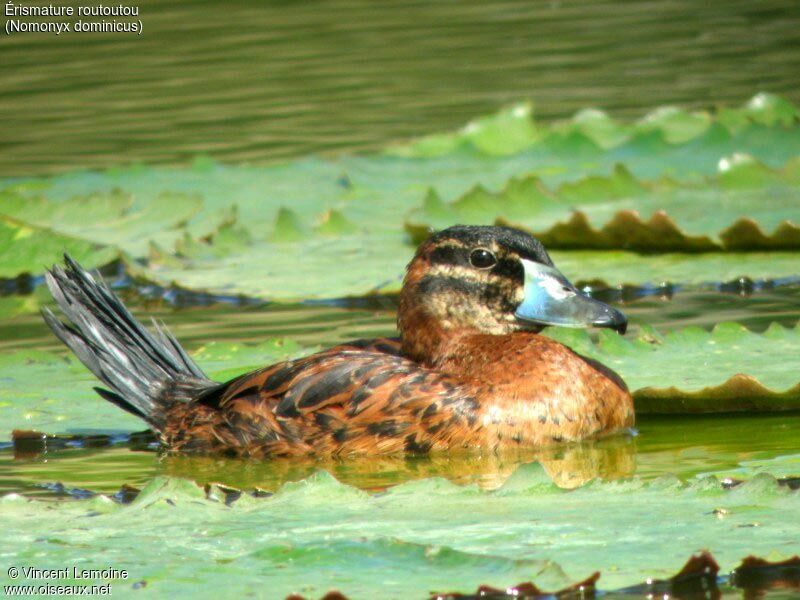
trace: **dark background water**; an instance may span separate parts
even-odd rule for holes
[[[390,140],[452,128],[509,102],[532,99],[541,118],[563,118],[586,106],[604,107],[617,116],[637,117],[653,106],[672,103],[695,109],[718,103],[741,103],[758,91],[773,91],[800,102],[800,5],[794,0],[631,1],[625,2],[567,0],[550,2],[461,0],[377,2],[369,0],[325,0],[253,2],[171,1],[138,0],[144,34],[17,34],[0,37],[0,175],[15,176],[131,163],[179,163],[201,153],[223,160],[261,162],[316,152],[373,150]]]

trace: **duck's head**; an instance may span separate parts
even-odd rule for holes
[[[408,267],[400,297],[399,324],[405,352],[411,355],[419,354],[422,350],[413,348],[414,340],[423,341],[432,336],[449,336],[465,333],[507,334],[522,330],[537,331],[551,325],[570,327],[606,327],[624,334],[628,321],[623,313],[580,292],[554,265],[543,245],[531,235],[512,228],[491,226],[454,226],[433,235],[421,245]]]

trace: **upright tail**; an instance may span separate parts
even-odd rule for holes
[[[176,403],[194,400],[217,384],[208,379],[171,334],[154,320],[155,336],[147,330],[133,316],[100,278],[96,279],[66,254],[64,268],[56,266],[46,274],[47,285],[53,297],[70,323],[63,323],[47,307],[43,311],[44,320],[60,340],[67,345],[85,366],[111,390],[94,388],[102,397],[123,409],[143,419],[158,432],[164,428],[166,411]]]

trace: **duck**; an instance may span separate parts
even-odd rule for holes
[[[41,312],[49,328],[104,385],[94,389],[101,397],[142,420],[153,430],[165,452],[215,454],[257,458],[394,454],[422,454],[470,449],[485,452],[538,447],[631,431],[635,420],[632,396],[622,378],[610,368],[540,333],[547,327],[601,327],[624,334],[628,324],[624,313],[581,292],[557,269],[543,245],[530,234],[510,227],[456,225],[433,234],[419,246],[407,267],[399,296],[397,337],[354,340],[304,357],[272,364],[224,382],[211,381],[161,322],[145,329],[99,276],[94,276],[68,256],[46,273],[46,283],[66,322],[46,308]]]

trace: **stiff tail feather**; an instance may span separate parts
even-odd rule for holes
[[[99,276],[95,278],[67,255],[64,255],[65,267],[55,266],[46,275],[47,284],[55,301],[68,320],[65,324],[46,308],[42,312],[45,321],[57,337],[66,344],[84,365],[111,390],[94,388],[102,397],[123,409],[141,418],[157,431],[163,430],[166,411],[176,403],[195,400],[218,385],[206,376],[171,334],[154,320],[154,335],[138,322]]]

